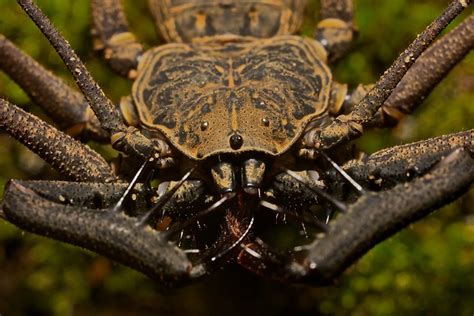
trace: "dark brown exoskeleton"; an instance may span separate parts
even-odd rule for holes
[[[4,37],[0,37],[0,68],[16,81],[68,135],[0,98],[0,127],[40,156],[71,182],[11,180],[6,189],[0,216],[26,230],[89,249],[136,269],[171,286],[199,278],[233,258],[247,269],[270,278],[317,284],[327,284],[376,244],[412,222],[460,196],[474,182],[474,131],[470,130],[382,150],[361,160],[353,159],[346,144],[362,134],[364,128],[392,126],[404,115],[412,112],[438,83],[474,46],[474,16],[470,15],[456,28],[433,44],[435,37],[472,1],[456,0],[417,37],[373,86],[361,86],[349,93],[347,86],[334,81],[328,65],[346,54],[354,35],[352,0],[321,0],[320,19],[314,39],[294,35],[302,21],[305,0],[226,1],[150,0],[150,6],[158,28],[169,43],[145,51],[130,31],[119,0],[92,0],[95,44],[115,71],[134,80],[132,92],[116,107],[103,93],[69,45],[31,0],[17,1],[50,41],[74,77],[83,94],[76,92],[19,50]],[[283,250],[270,245],[274,215],[302,226],[302,234],[312,243]],[[99,154],[69,135],[83,139],[110,143],[126,156],[112,168]],[[158,179],[157,188],[149,183]]]

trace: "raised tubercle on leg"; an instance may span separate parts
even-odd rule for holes
[[[317,236],[316,240],[309,246],[306,259],[299,263],[295,262],[288,265],[287,270],[291,280],[315,284],[329,284],[347,268],[373,247],[385,239],[412,223],[426,216],[431,212],[459,197],[469,188],[474,181],[474,161],[470,150],[458,149],[448,155],[423,176],[415,179],[408,183],[401,183],[386,191],[365,193],[357,202],[350,206],[348,212],[340,216],[330,223],[328,231]]]
[[[90,108],[82,94],[69,86],[62,80],[43,67],[32,58],[24,53],[11,42],[0,34],[0,69],[10,76],[28,95],[34,103],[40,106],[57,125],[60,128],[73,136],[79,136],[83,139],[92,139],[103,142],[110,140],[110,135],[101,128],[98,120]]]
[[[111,134],[112,145],[117,149],[131,155],[140,156],[144,158],[152,157],[156,152],[158,155],[162,154],[164,144],[157,144],[145,136],[135,128],[127,127],[124,123],[118,111],[110,99],[108,99],[102,90],[92,77],[82,62],[66,40],[60,34],[45,15],[36,5],[33,0],[16,0],[49,41],[61,58],[74,78],[77,84],[105,130]]]
[[[86,181],[105,182],[117,179],[108,163],[96,152],[86,145],[76,140],[53,127],[33,115],[26,112],[7,101],[0,98],[0,129],[5,131],[15,138],[41,157],[60,173],[68,178],[78,181]]]
[[[437,41],[425,51],[409,70],[377,113],[369,124],[379,127],[392,127],[405,115],[412,114],[438,84],[454,67],[460,63],[463,59],[474,47],[474,15],[470,15],[454,29]]]
[[[326,126],[319,132],[309,131],[303,138],[303,148],[314,148],[327,149],[332,148],[340,144],[348,142],[358,137],[362,134],[363,128],[368,125],[374,116],[390,95],[403,77],[421,54],[426,50],[436,37],[442,30],[471,3],[471,0],[454,0],[450,4],[439,17],[434,20],[408,47],[394,62],[380,78],[374,86],[369,92],[354,108],[349,114],[336,117],[334,121]]]

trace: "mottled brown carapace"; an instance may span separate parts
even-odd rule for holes
[[[178,42],[151,49],[141,58],[133,91],[133,99],[141,125],[153,130],[158,130],[181,152],[193,159],[204,159],[214,154],[230,152],[257,151],[273,155],[283,154],[300,137],[309,121],[327,112],[331,85],[331,74],[327,64],[327,53],[322,45],[313,39],[290,36],[299,28],[306,0],[218,1],[188,1],[170,0],[164,1],[150,0],[150,5],[163,36],[170,42]]]
[[[149,50],[144,56],[138,68],[138,77],[133,86],[133,97],[141,123],[149,128],[159,130],[182,152],[193,159],[205,158],[213,154],[229,152],[258,151],[274,155],[283,153],[298,139],[309,121],[327,112],[331,80],[331,73],[324,61],[326,57],[323,47],[315,40],[294,36],[280,36],[269,39],[258,39],[226,36],[195,44],[169,44]]]
[[[257,1],[239,0],[200,0],[196,1],[182,0],[148,0],[157,24],[166,40],[170,42],[191,42],[204,37],[229,34],[235,34],[260,38],[266,38],[275,36],[292,34],[298,29],[301,23],[306,0],[261,0]]]

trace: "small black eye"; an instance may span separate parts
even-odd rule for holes
[[[203,121],[201,124],[200,129],[201,127],[201,131],[204,131],[208,129],[209,125],[210,124],[206,121]]]
[[[243,138],[239,134],[235,134],[230,137],[230,145],[232,149],[236,150],[242,147],[243,143]]]

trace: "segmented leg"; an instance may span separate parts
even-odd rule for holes
[[[102,90],[94,80],[84,65],[68,43],[60,34],[44,14],[35,4],[32,0],[17,0],[20,5],[39,28],[57,52],[73,76],[75,80],[100,122],[102,127],[112,135],[112,145],[117,149],[128,154],[142,157],[147,159],[155,154],[161,157],[170,155],[170,151],[169,147],[165,142],[157,140],[150,140],[135,128],[126,126],[122,120],[117,110],[110,99],[108,99]]]
[[[94,47],[97,50],[103,50],[105,58],[112,69],[122,75],[131,78],[136,78],[136,70],[139,56],[143,53],[143,48],[141,44],[137,42],[136,38],[129,30],[127,20],[122,8],[121,0],[93,0],[91,3],[92,8],[93,34],[95,38]]]
[[[49,125],[38,118],[26,112],[5,100],[0,99],[0,129],[4,130],[42,158],[63,175],[69,178],[79,181],[92,181],[103,182],[110,181],[116,178],[107,162],[97,153],[87,146]]]
[[[473,153],[474,145],[472,131],[468,138],[463,135],[450,135],[467,141],[467,150],[463,148],[452,149],[440,160],[439,153],[448,151],[442,150],[434,155],[437,161],[433,166],[431,159],[423,156],[417,164],[428,163],[432,168],[422,176],[405,183],[400,183],[385,191],[375,192],[366,191],[354,204],[349,205],[347,209],[315,236],[316,240],[311,244],[299,247],[307,253],[303,259],[294,259],[299,255],[290,256],[274,251],[257,238],[255,243],[247,244],[239,256],[239,263],[254,272],[274,279],[296,281],[319,285],[331,284],[343,271],[374,246],[411,223],[426,216],[431,212],[461,196],[474,182],[474,162]],[[410,166],[402,162],[396,166],[396,157],[391,162],[395,167],[392,175],[395,179],[403,169],[410,170]],[[423,147],[422,144],[411,144],[413,161]],[[372,159],[382,164],[386,153],[381,152],[378,158],[376,153]],[[371,170],[371,163],[366,166],[357,166],[360,171]],[[397,157],[405,153],[406,148],[398,148],[399,152],[393,154]],[[441,147],[445,145],[443,140],[438,142]]]
[[[161,281],[163,286],[169,286],[186,282],[193,278],[201,276],[203,267],[199,265],[193,267],[183,251],[172,244],[159,232],[147,226],[141,226],[138,220],[121,212],[114,212],[111,207],[126,189],[127,184],[116,184],[76,183],[40,181],[10,181],[6,188],[3,204],[4,213],[7,220],[28,231],[53,238],[89,249],[142,272],[151,277]],[[143,191],[137,191],[138,201],[144,200]]]
[[[456,28],[436,42],[426,50],[409,70],[377,113],[370,125],[381,127],[394,126],[400,118],[407,114],[411,114],[422,102],[437,85],[451,70],[455,66],[474,48],[474,15],[471,15]]]
[[[416,60],[428,47],[439,33],[458,15],[471,3],[471,0],[455,0],[449,5],[445,11],[424,30],[395,61],[381,77],[370,91],[354,108],[349,114],[336,117],[334,121],[320,130],[310,130],[303,138],[303,148],[329,149],[337,145],[354,139],[360,136],[364,126],[367,126],[377,112],[390,95],[406,73]]]
[[[70,87],[57,77],[45,69],[38,63],[19,49],[10,41],[0,34],[0,69],[10,76],[29,95],[33,102],[43,108],[46,112],[60,128],[67,131],[69,135],[77,136],[81,135],[87,139],[90,138],[100,141],[109,141],[110,137],[100,126],[99,122],[82,95],[78,92]]]
[[[320,5],[320,21],[317,26],[315,37],[326,49],[329,54],[329,61],[332,62],[342,57],[349,49],[355,35],[355,29],[353,23],[353,0],[321,0]]]
[[[354,179],[360,183],[371,184],[381,188],[386,188],[400,182],[408,181],[414,177],[424,174],[443,157],[447,155],[454,150],[460,148],[468,148],[474,151],[474,130],[470,130],[441,136],[417,142],[392,147],[381,150],[373,154],[362,160],[349,161],[343,167]]]
[[[348,267],[373,247],[382,241],[413,222],[424,217],[434,210],[454,200],[466,191],[474,181],[474,160],[469,152],[459,149],[445,158],[439,163],[427,174],[408,183],[399,184],[391,189],[377,193],[371,192],[365,194],[354,204],[350,206],[347,214],[342,214],[329,225],[328,231],[317,236],[316,240],[311,244],[305,260],[301,264],[295,262],[288,265],[287,270],[287,277],[293,280],[315,284],[329,284]]]

